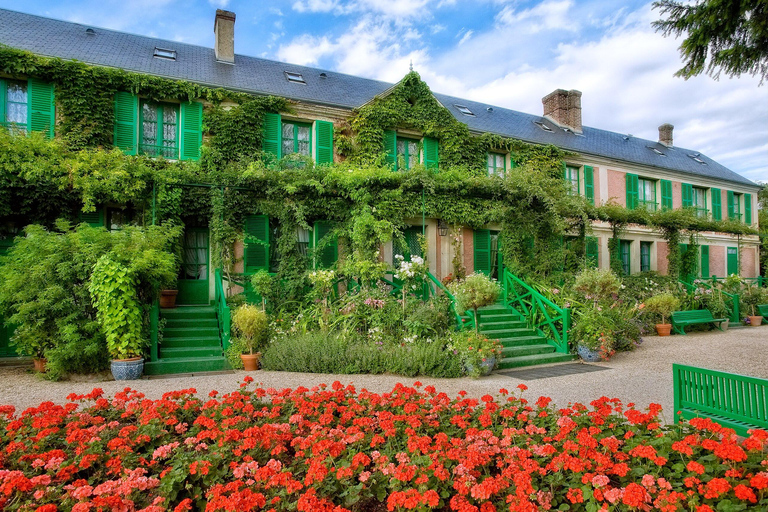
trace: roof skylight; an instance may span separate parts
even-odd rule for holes
[[[289,82],[306,84],[306,83],[301,73],[300,73],[285,71],[285,75]]]
[[[661,156],[666,156],[663,152],[656,148],[651,146],[648,146],[648,149],[650,149],[658,155]]]
[[[455,104],[454,106],[463,114],[469,116],[474,116],[474,114],[468,107],[461,105]]]
[[[160,48],[155,46],[153,54],[154,57],[162,58],[170,60],[176,60],[177,54],[175,50]]]
[[[701,164],[706,165],[706,162],[700,158],[700,153],[699,153],[687,155],[695,161]]]
[[[542,122],[533,122],[537,125],[542,129],[545,131],[549,132],[553,132],[552,128]]]

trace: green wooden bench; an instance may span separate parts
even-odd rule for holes
[[[706,417],[726,427],[734,429],[739,436],[747,437],[750,429],[759,429],[768,430],[768,379],[763,379],[677,364],[673,364],[674,386],[674,413],[678,420],[699,417]]]
[[[685,335],[684,327],[690,325],[706,323],[715,323],[720,330],[723,330],[719,323],[729,320],[725,318],[714,319],[710,311],[705,309],[706,310],[678,311],[671,313],[671,321],[675,332]]]
[[[768,304],[763,304],[765,305],[758,305],[757,307],[759,315],[767,319],[768,319]]]

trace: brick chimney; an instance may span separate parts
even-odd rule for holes
[[[576,133],[582,133],[581,100],[582,92],[575,90],[568,91],[561,89],[557,89],[543,98],[544,116],[552,121],[561,127],[570,129]]]
[[[234,12],[217,9],[216,13],[214,26],[215,40],[215,56],[217,61],[227,63],[234,64],[235,59],[234,48],[234,34],[235,14]]]
[[[668,147],[673,147],[673,132],[674,126],[668,123],[665,123],[658,127],[659,133],[659,143],[660,143]]]

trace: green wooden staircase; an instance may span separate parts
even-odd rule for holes
[[[159,316],[166,321],[162,341],[158,348],[158,360],[145,362],[144,375],[153,375],[217,371],[230,369],[223,355],[218,322],[214,306],[180,306],[173,309],[162,309]]]
[[[573,359],[572,354],[556,352],[556,347],[549,343],[546,337],[529,326],[529,321],[515,310],[500,303],[480,309],[478,313],[479,320],[478,324],[479,332],[491,339],[498,339],[504,347],[501,360],[498,365],[500,369],[505,369],[569,361]]]

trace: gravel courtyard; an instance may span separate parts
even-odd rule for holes
[[[31,361],[20,366],[0,366],[0,405],[12,404],[20,411],[44,401],[64,403],[69,393],[85,393],[99,386],[109,395],[127,386],[145,393],[150,398],[158,398],[166,391],[194,388],[204,397],[213,389],[223,393],[235,390],[246,375],[251,375],[263,387],[284,388],[311,387],[321,383],[330,384],[336,380],[375,392],[388,392],[399,382],[409,385],[418,380],[425,385],[430,384],[453,397],[462,389],[472,396],[479,397],[487,393],[494,394],[501,388],[512,390],[521,382],[529,387],[523,396],[532,400],[542,395],[551,397],[556,405],[564,406],[572,402],[587,403],[603,395],[622,399],[624,403],[633,402],[642,408],[653,402],[662,404],[665,421],[672,422],[672,363],[680,363],[764,378],[768,378],[768,327],[732,329],[725,333],[714,331],[662,338],[654,336],[645,338],[644,343],[632,352],[618,354],[608,362],[593,364],[606,370],[529,380],[495,372],[490,376],[475,380],[467,378],[455,379],[410,378],[392,375],[337,375],[258,371],[246,373],[242,371],[213,375],[189,375],[137,380],[128,383],[94,379],[84,382],[80,379],[60,382],[48,382],[31,373]]]

